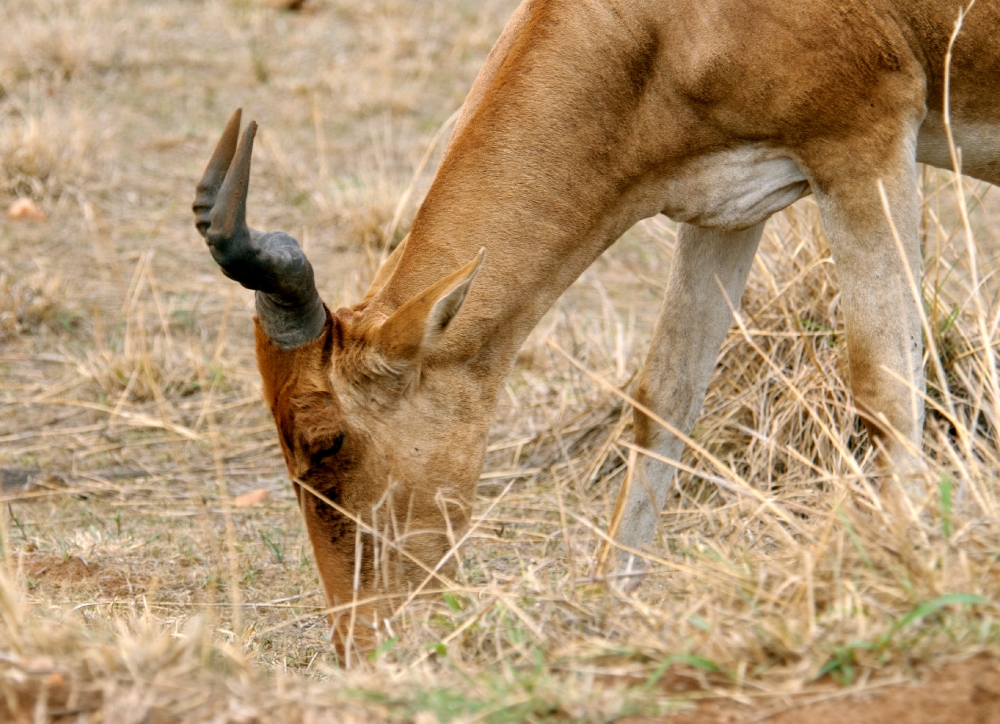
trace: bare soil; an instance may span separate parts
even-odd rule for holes
[[[881,683],[823,693],[812,692],[796,701],[767,700],[754,702],[754,706],[738,708],[731,700],[723,704],[708,702],[698,706],[697,711],[681,713],[660,718],[628,718],[620,720],[619,724],[746,724],[763,722],[777,724],[1000,724],[1000,661],[992,657],[980,656],[966,661],[948,664],[927,672],[917,682],[892,685]]]
[[[21,570],[28,591],[34,595],[67,597],[84,589],[98,600],[132,597],[145,591],[146,575],[132,570],[124,561],[108,562],[88,561],[78,555],[64,559],[50,553],[27,553],[22,557]]]

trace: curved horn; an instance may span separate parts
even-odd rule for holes
[[[196,217],[196,227],[204,238],[210,225],[209,216],[236,150],[240,127],[242,108],[235,111],[229,120],[201,179],[196,188],[196,196],[192,207]]]
[[[271,341],[286,349],[297,347],[318,337],[325,327],[328,314],[316,289],[312,267],[294,238],[282,232],[263,233],[249,228],[245,222],[253,143],[258,124],[251,120],[236,147],[241,114],[239,109],[231,118],[198,186],[194,209],[198,228],[205,238],[212,255],[226,276],[257,292],[256,305],[261,328]]]

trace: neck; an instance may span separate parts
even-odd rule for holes
[[[659,195],[649,182],[655,150],[643,147],[644,140],[663,135],[645,132],[651,120],[643,90],[627,78],[655,61],[656,42],[643,43],[612,18],[587,18],[607,10],[583,5],[570,20],[536,14],[529,18],[496,72],[474,113],[452,142],[427,197],[417,215],[395,271],[367,308],[387,315],[434,282],[468,262],[485,246],[486,260],[459,315],[451,325],[429,366],[459,363],[490,370],[501,382],[524,339],[555,300],[599,255],[636,221],[659,212]],[[594,56],[608,61],[595,68]]]
[[[923,67],[927,84],[927,107],[933,114],[942,110],[946,51],[960,13],[964,13],[962,28],[954,46],[951,65],[952,89],[952,111],[956,116],[978,121],[975,105],[986,105],[993,111],[992,104],[983,104],[975,93],[962,93],[963,89],[982,84],[982,79],[974,75],[983,67],[983,58],[996,56],[996,24],[1000,17],[1000,7],[994,2],[980,0],[969,10],[969,3],[963,0],[893,0],[892,4],[908,43],[915,56]],[[992,114],[985,120],[994,121]]]

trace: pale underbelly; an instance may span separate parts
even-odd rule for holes
[[[807,177],[792,159],[771,148],[746,146],[695,158],[684,163],[664,184],[662,212],[674,220],[707,228],[734,230],[749,228],[811,193]],[[955,143],[961,149],[962,169],[965,174],[1000,185],[1000,125],[970,124],[955,120],[953,126]],[[950,169],[952,161],[940,113],[930,112],[924,122],[918,135],[917,158],[919,162]]]
[[[749,228],[808,194],[810,190],[808,180],[793,160],[779,155],[772,149],[748,146],[696,158],[686,163],[666,182],[662,212],[674,220],[707,228],[734,230]]]

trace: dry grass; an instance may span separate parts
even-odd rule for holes
[[[68,294],[65,281],[60,276],[44,272],[37,272],[22,278],[0,271],[0,341],[5,341],[16,335],[33,332],[38,333],[44,325],[61,324],[68,328],[74,323],[75,313],[66,306]]]
[[[55,472],[67,485],[6,491],[1,533],[7,572],[0,579],[0,712],[9,719],[90,721],[605,721],[624,714],[688,708],[709,695],[751,704],[766,695],[820,692],[909,676],[924,664],[998,649],[999,538],[997,357],[999,205],[985,187],[967,193],[978,257],[971,259],[950,174],[926,173],[924,306],[939,361],[928,363],[927,470],[899,508],[872,493],[863,475],[869,445],[849,406],[836,275],[814,205],[806,199],[771,222],[745,297],[741,322],[728,337],[691,449],[664,512],[652,572],[633,595],[596,585],[589,577],[630,454],[631,418],[626,400],[649,339],[672,252],[673,225],[654,219],[635,227],[562,298],[525,345],[494,424],[474,528],[451,591],[402,610],[372,660],[336,662],[327,640],[317,576],[259,388],[250,335],[251,296],[219,275],[192,227],[188,206],[195,180],[225,117],[238,104],[263,123],[250,209],[257,226],[286,229],[306,243],[328,303],[357,300],[387,243],[402,237],[441,149],[431,141],[458,105],[514,3],[315,2],[308,14],[279,13],[255,2],[141,3],[131,0],[13,0],[0,6],[0,26],[17,25],[16,40],[0,48],[0,202],[31,194],[50,217],[35,225],[0,221],[0,466]],[[271,491],[263,507],[233,509],[231,498],[256,487]],[[428,167],[413,175],[431,145]]]

